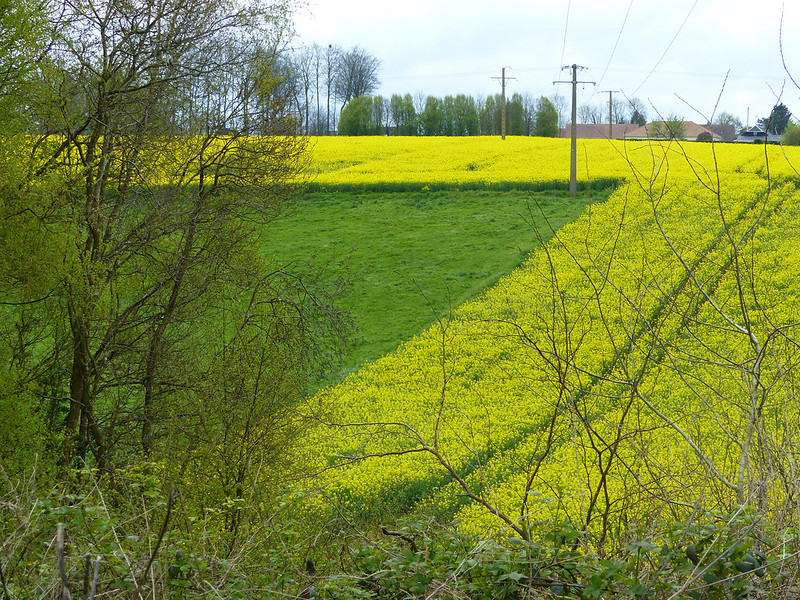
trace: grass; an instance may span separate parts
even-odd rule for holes
[[[583,192],[574,200],[563,190],[550,191],[454,191],[398,193],[354,192],[313,193],[306,196],[272,229],[266,251],[279,262],[308,261],[317,264],[341,261],[349,273],[351,285],[339,304],[351,313],[356,327],[355,337],[345,356],[339,377],[345,376],[365,363],[394,350],[402,342],[414,336],[456,306],[476,296],[518,266],[538,244],[536,231],[547,240],[553,231],[578,217],[589,203],[607,199],[610,190]]]

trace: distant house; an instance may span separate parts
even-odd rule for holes
[[[737,142],[750,143],[780,143],[782,137],[778,134],[768,133],[762,126],[757,124],[741,134],[736,139]]]
[[[697,140],[699,136],[718,141],[735,139],[735,134],[733,126],[702,126],[690,121],[683,121],[683,139],[693,141]],[[654,130],[654,123],[660,123],[663,130],[664,121],[660,122],[652,122],[643,126],[635,124],[612,124],[611,129],[611,139],[645,140],[655,136],[648,133]],[[609,124],[576,124],[576,137],[582,139],[609,139]],[[566,138],[571,138],[571,124],[560,130],[559,137]]]
[[[722,141],[722,135],[691,121],[683,121],[681,139],[688,141],[695,141],[699,138],[709,140]],[[656,121],[637,128],[627,133],[626,139],[633,140],[639,140],[656,139],[660,137],[659,132],[666,127],[665,121]]]
[[[609,124],[576,124],[576,137],[582,139],[609,139]],[[635,124],[611,124],[611,139],[623,139],[627,136],[627,132],[639,127]],[[571,138],[572,129],[570,123],[566,127],[561,129],[559,133],[559,137],[564,138]]]

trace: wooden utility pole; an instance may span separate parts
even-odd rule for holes
[[[512,77],[507,78],[505,74],[505,67],[503,67],[501,73],[501,78],[495,77],[491,79],[501,79],[501,87],[502,91],[501,100],[501,139],[505,141],[506,133],[506,95],[505,91],[506,87],[506,79],[517,79]]]
[[[570,66],[564,66],[563,69],[572,69],[572,81],[554,81],[553,83],[572,83],[572,114],[571,137],[570,172],[570,182],[569,186],[570,194],[573,198],[577,196],[577,130],[576,126],[577,118],[577,83],[596,85],[594,82],[587,81],[577,82],[577,70],[586,68],[578,65],[574,64]]]
[[[501,139],[505,141],[506,133],[506,103],[505,84],[506,80],[505,73],[505,66],[502,69],[502,86],[501,119]]]
[[[613,120],[613,99],[612,94],[619,91],[617,90],[602,90],[603,93],[607,92],[609,95],[609,128],[608,139],[613,139],[613,126],[612,128]]]

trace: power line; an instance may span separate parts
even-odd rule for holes
[[[667,47],[657,62],[639,86],[632,92],[632,96],[636,94],[645,84],[659,66],[674,43],[693,12],[698,3],[699,0],[695,0],[687,15],[683,21]]]
[[[630,0],[629,5],[621,26],[613,48],[610,56],[608,60],[601,76],[597,83],[598,87],[601,84],[608,70],[616,51],[629,16],[633,5],[634,0]],[[563,63],[563,57],[562,60]]]
[[[560,62],[559,60],[559,65],[564,65],[564,60],[565,52],[569,23],[571,3],[571,0],[568,0],[567,7],[563,38],[562,47],[562,52]],[[560,72],[560,66],[559,69],[556,73],[555,79]],[[554,84],[558,83],[554,81]]]
[[[567,7],[567,11],[564,31],[562,47],[562,53],[560,63],[563,66],[564,60],[566,43],[569,23],[571,0],[568,0]]]

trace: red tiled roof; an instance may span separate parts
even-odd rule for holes
[[[609,124],[576,124],[576,137],[583,139],[609,139]],[[639,127],[635,124],[612,124],[612,130],[611,139],[621,139],[627,137],[629,131]],[[567,138],[571,137],[571,126],[569,123],[566,127],[560,130],[559,137]]]

